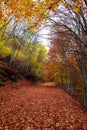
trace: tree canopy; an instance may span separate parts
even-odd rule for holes
[[[30,25],[26,25],[30,28],[31,26],[31,28],[35,28],[41,25],[42,21],[48,17],[50,13],[50,11],[54,12],[56,14],[57,7],[58,8],[61,4],[61,6],[64,5],[66,7],[72,8],[74,11],[74,12],[78,13],[80,10],[83,4],[83,0],[73,0],[75,1],[69,0],[38,0],[40,1],[36,0],[0,0],[0,24],[3,25],[5,21],[6,22],[9,18],[9,17],[13,16],[17,22],[22,20],[23,19],[32,20],[32,24]]]

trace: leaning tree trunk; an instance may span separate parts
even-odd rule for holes
[[[86,62],[86,58],[83,54],[80,61],[80,67],[82,75],[83,87],[83,92],[84,98],[83,96],[84,107],[86,107],[87,109],[87,74],[86,70],[87,72],[86,66],[87,60]]]
[[[82,76],[84,88],[83,95],[84,93],[84,107],[86,107],[87,109],[87,77],[86,72],[83,71],[82,74]]]

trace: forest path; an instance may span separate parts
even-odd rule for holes
[[[33,85],[24,79],[16,83],[10,84],[10,83],[5,87],[1,87],[0,90],[0,130],[87,130],[87,112],[85,112],[82,108],[81,104],[76,101],[64,91],[57,87],[36,85]]]

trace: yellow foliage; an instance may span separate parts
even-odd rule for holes
[[[18,23],[21,19],[22,18],[32,19],[31,18],[36,22],[37,22],[38,25],[36,27],[36,25],[31,28],[37,28],[43,20],[44,17],[47,17],[50,11],[50,10],[54,12],[55,14],[56,12],[56,10],[60,4],[65,2],[64,6],[68,7],[69,6],[70,6],[68,1],[66,2],[63,0],[42,0],[38,1],[34,0],[7,0],[9,1],[4,0],[0,0],[1,3],[4,2],[5,2],[5,6],[4,4],[0,10],[0,18],[2,18],[2,12],[4,9],[4,17],[8,19],[9,16],[13,14],[14,14],[14,15],[17,19]],[[72,7],[74,11],[74,12],[78,13],[81,7],[82,7],[82,3],[77,0],[76,0],[72,6]],[[1,4],[0,5],[1,7]]]
[[[73,10],[76,14],[77,13],[79,12],[79,8],[75,8],[77,7],[73,8]]]
[[[12,50],[11,48],[3,46],[0,50],[0,56],[4,58],[9,55],[11,54]]]
[[[0,22],[0,27],[2,27],[4,23],[4,20],[1,19]]]
[[[62,1],[64,0],[59,0],[60,3],[64,2]]]
[[[78,1],[75,1],[73,9],[74,12],[77,13],[79,12],[82,6],[82,3]]]
[[[18,51],[16,59],[19,60],[23,58],[24,56],[25,58],[25,56],[22,51]]]

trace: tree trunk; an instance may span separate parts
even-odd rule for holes
[[[70,79],[68,78],[67,77],[66,89],[67,92],[69,93],[71,85]]]
[[[82,72],[82,76],[84,87],[84,92],[83,90],[84,98],[84,107],[86,107],[87,109],[87,76],[85,72]]]

